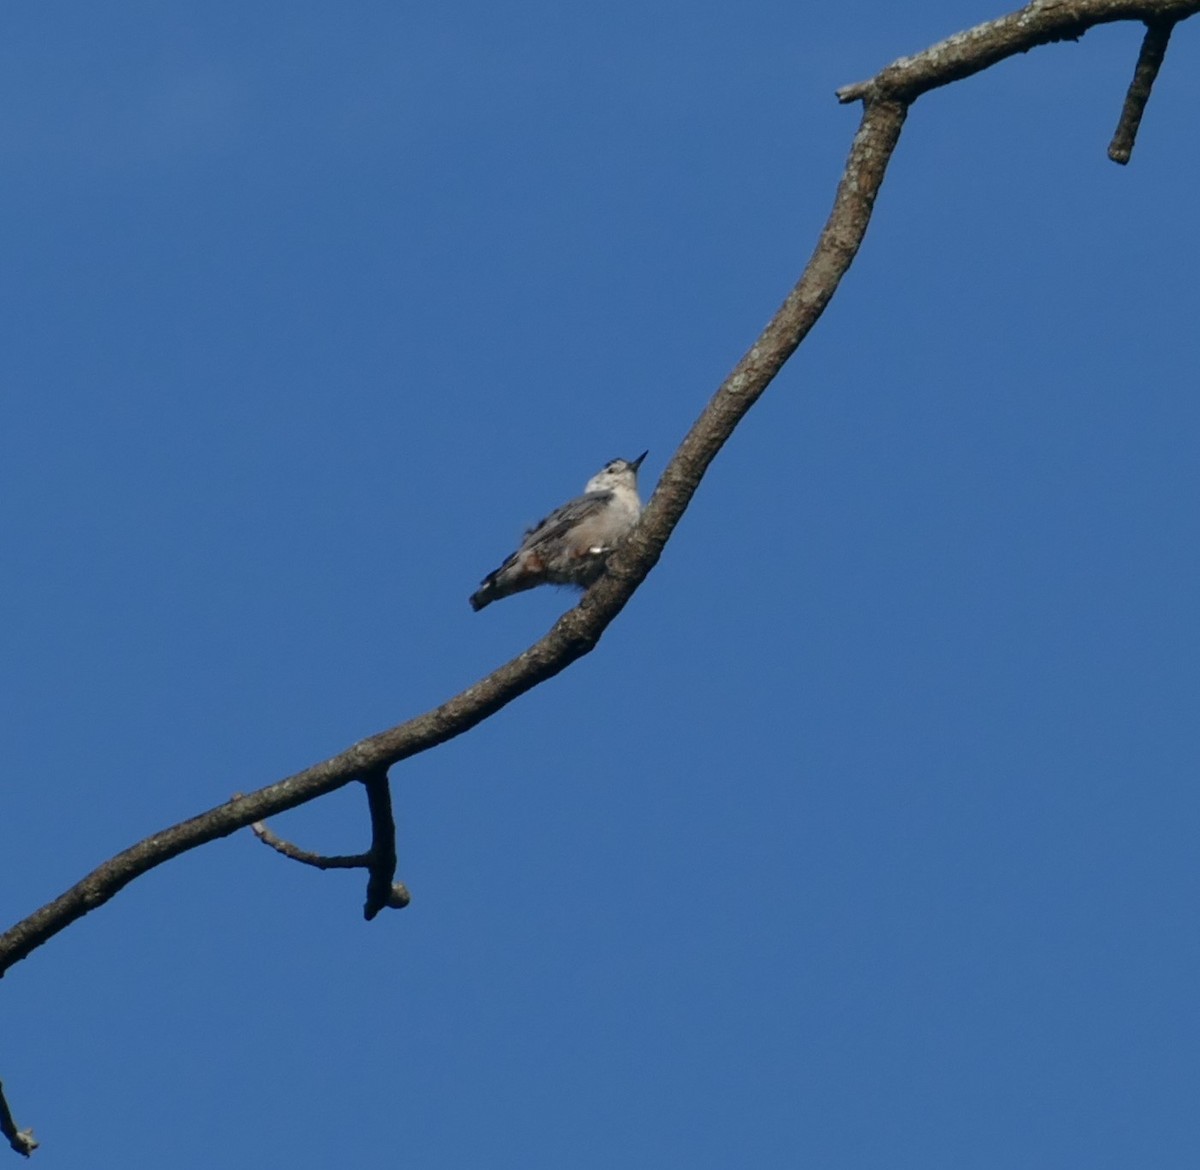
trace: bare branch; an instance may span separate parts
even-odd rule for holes
[[[370,921],[384,908],[403,908],[409,904],[410,897],[406,887],[401,883],[394,883],[397,860],[395,828],[389,779],[385,768],[363,779],[366,788],[372,827],[372,845],[369,854],[369,874],[363,918]]]
[[[1108,150],[1109,159],[1122,165],[1128,164],[1144,111],[1176,23],[1175,19],[1148,21],[1133,78],[1128,88],[1121,116]]]
[[[1125,20],[1139,20],[1148,24],[1179,21],[1200,11],[1200,0],[1034,0],[1024,8],[948,38],[915,55],[900,58],[868,80],[843,87],[835,92],[839,102],[846,103],[871,96],[888,97],[910,104],[930,90],[980,72],[1006,58],[1047,43],[1065,40],[1078,41],[1091,26]]]
[[[0,1132],[7,1140],[14,1151],[27,1157],[38,1147],[38,1143],[34,1138],[32,1129],[19,1130],[10,1109],[3,1091],[3,1083],[0,1081]]]
[[[1003,59],[1053,41],[1079,39],[1089,27],[1119,20],[1141,20],[1148,28],[1110,156],[1127,162],[1139,121],[1174,24],[1200,10],[1200,0],[1034,0],[1022,10],[953,36],[914,56],[899,59],[872,78],[837,91],[840,102],[863,101],[863,113],[829,216],[801,278],[754,344],[715,393],[671,459],[637,527],[610,559],[605,576],[534,645],[477,683],[432,710],[360,742],[328,760],[250,794],[241,796],[145,839],[108,860],[60,896],[0,935],[0,976],[50,938],[109,899],[140,875],[187,851],[250,826],[260,839],[286,856],[319,868],[368,868],[369,874],[364,916],[371,920],[382,908],[408,905],[407,888],[394,881],[397,848],[387,768],[462,734],[591,651],[656,563],[712,460],[822,314],[861,246],[883,178],[911,105],[922,93],[981,71]],[[372,823],[372,846],[366,854],[324,858],[276,837],[262,820],[323,796],[357,779],[365,784]],[[27,1155],[37,1146],[30,1130],[18,1130],[0,1086],[0,1129],[15,1151]]]
[[[278,836],[263,821],[252,823],[250,829],[259,840],[284,856],[296,861],[322,870],[335,869],[368,868],[371,854],[343,855],[328,856],[306,850]]]
[[[1200,10],[1200,0],[1037,0],[1018,12],[952,37],[920,54],[897,61],[870,80],[838,91],[840,101],[863,100],[864,111],[828,220],[800,280],[767,327],[716,392],[671,459],[638,525],[613,556],[603,578],[533,646],[477,683],[432,710],[360,742],[328,760],[246,796],[241,796],[152,836],[114,856],[59,897],[0,935],[0,974],[76,920],[107,901],[138,876],[180,854],[323,795],[462,734],[591,651],[655,564],[714,457],[821,315],[861,245],[883,177],[912,101],[929,89],[975,73],[1004,58],[1054,40],[1077,39],[1089,26],[1124,19],[1177,21]]]
[[[328,760],[253,793],[232,800],[152,836],[111,858],[66,892],[0,936],[0,974],[70,924],[107,901],[136,877],[180,854],[333,791],[358,778],[436,746],[467,731],[533,687],[554,676],[594,648],[603,633],[654,566],[711,461],[824,310],[861,244],[882,178],[904,121],[904,107],[890,101],[873,101],[866,106],[829,219],[801,279],[757,341],[717,391],[672,458],[637,527],[610,560],[605,576],[533,646],[476,684],[426,714],[364,740]]]

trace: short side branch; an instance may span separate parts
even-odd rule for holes
[[[0,1081],[0,1133],[7,1139],[10,1146],[14,1151],[27,1157],[38,1147],[38,1143],[34,1138],[32,1129],[19,1130],[3,1092],[3,1083]]]
[[[372,827],[372,841],[368,866],[369,873],[363,918],[370,921],[384,908],[403,908],[410,903],[410,895],[403,883],[394,882],[397,863],[396,836],[389,779],[385,768],[364,777]]]
[[[1143,114],[1153,86],[1164,58],[1176,20],[1148,21],[1133,78],[1129,86],[1118,125],[1108,149],[1108,158],[1121,165],[1126,165],[1129,161]]]
[[[370,860],[369,854],[327,856],[306,850],[278,836],[261,820],[250,825],[251,830],[258,839],[279,853],[293,860],[322,870],[337,869],[366,868]]]

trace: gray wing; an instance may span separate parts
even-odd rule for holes
[[[558,538],[587,518],[602,510],[612,498],[613,493],[608,491],[588,492],[562,505],[526,532],[519,551],[525,551]]]
[[[577,567],[569,572],[562,567],[563,555],[567,551],[567,561],[575,561],[568,550],[554,546],[565,534],[603,510],[612,498],[613,492],[600,491],[587,493],[564,504],[526,532],[519,548],[483,580],[479,589],[469,599],[473,609],[477,611],[496,600],[545,582],[564,584],[586,584],[586,573],[580,574]]]

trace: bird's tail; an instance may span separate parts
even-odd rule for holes
[[[483,581],[480,587],[469,599],[472,609],[477,612],[482,610],[485,606],[505,595],[497,587],[497,577],[500,571],[496,570],[488,575]]]
[[[505,560],[499,567],[484,578],[479,588],[469,599],[472,609],[477,612],[489,604],[523,588],[515,582],[512,570],[518,558],[514,555]]]
[[[518,554],[514,554],[498,568],[486,576],[478,589],[469,599],[472,609],[477,612],[493,602],[516,593],[532,588],[544,579],[540,576],[524,571],[527,562]]]

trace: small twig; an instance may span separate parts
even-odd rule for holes
[[[370,854],[328,856],[305,850],[277,835],[262,821],[251,824],[250,828],[258,839],[278,852],[292,860],[324,870],[333,869],[368,868],[370,864]]]
[[[1172,19],[1146,21],[1146,30],[1133,76],[1128,89],[1118,125],[1108,148],[1108,158],[1122,166],[1129,162],[1140,124],[1148,99],[1160,68],[1176,21]]]
[[[3,1092],[3,1083],[0,1081],[0,1131],[7,1140],[14,1151],[27,1157],[38,1147],[38,1143],[34,1138],[32,1129],[19,1130]]]
[[[403,908],[410,903],[410,895],[403,883],[393,882],[397,864],[396,835],[388,773],[386,769],[380,769],[363,777],[367,795],[372,828],[372,844],[369,854],[369,874],[364,912],[365,919],[370,921],[384,908]]]

